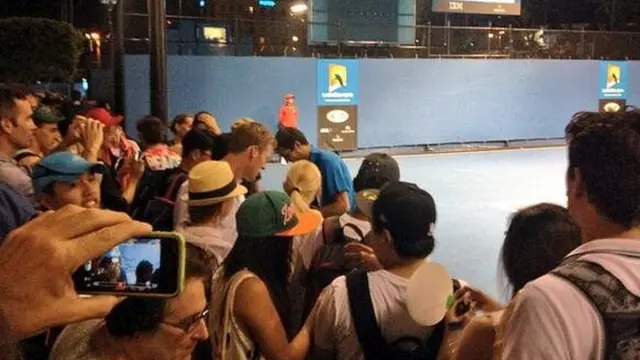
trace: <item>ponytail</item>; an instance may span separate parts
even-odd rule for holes
[[[295,187],[297,188],[293,188],[290,195],[291,201],[294,206],[299,213],[303,213],[311,210],[310,206],[307,203],[304,198],[299,188]]]

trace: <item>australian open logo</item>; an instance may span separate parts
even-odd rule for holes
[[[340,64],[328,64],[328,88],[322,94],[323,99],[327,102],[343,103],[347,103],[351,102],[355,95],[351,92],[347,91],[349,78],[348,70],[347,66]]]
[[[607,64],[606,82],[605,86],[602,90],[603,97],[621,97],[625,94],[625,89],[621,85],[621,80],[623,75],[621,66],[614,64]]]

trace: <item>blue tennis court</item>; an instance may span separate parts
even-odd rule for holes
[[[396,156],[401,168],[401,176],[404,181],[414,182],[430,192],[436,200],[438,215],[436,230],[437,245],[433,258],[447,266],[453,276],[463,279],[493,295],[504,296],[503,286],[497,271],[498,258],[509,214],[522,207],[541,202],[550,202],[566,206],[565,193],[566,149],[561,147],[552,148],[406,156]],[[262,184],[265,189],[281,189],[287,166],[272,164],[264,171]],[[351,171],[354,176],[362,159],[347,159]]]

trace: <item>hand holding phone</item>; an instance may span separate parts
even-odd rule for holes
[[[185,240],[179,233],[170,233],[154,232],[148,236],[134,238],[115,247],[99,257],[87,262],[75,272],[73,277],[75,288],[78,293],[87,295],[104,294],[128,296],[157,297],[173,297],[178,295],[183,287],[185,259]]]
[[[98,296],[87,299],[81,298],[72,286],[71,273],[89,259],[96,257],[109,248],[133,236],[151,233],[151,227],[147,224],[136,222],[124,213],[93,209],[85,209],[71,204],[55,212],[46,212],[9,234],[0,248],[0,260],[2,275],[0,279],[0,286],[3,290],[1,295],[0,310],[11,331],[11,335],[17,339],[26,337],[48,328],[105,316],[118,302],[118,298],[111,296]]]

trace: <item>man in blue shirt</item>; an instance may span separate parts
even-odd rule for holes
[[[276,136],[277,146],[277,153],[289,162],[293,162],[301,160],[308,160],[314,163],[319,169],[322,175],[322,187],[321,211],[324,217],[339,215],[351,211],[355,206],[355,194],[351,175],[347,166],[343,159],[334,153],[316,148],[310,145],[304,134],[299,130],[295,128],[284,128],[279,130]]]
[[[4,241],[5,237],[12,231],[28,222],[37,215],[37,213],[33,206],[23,194],[5,182],[0,181],[0,245]]]

